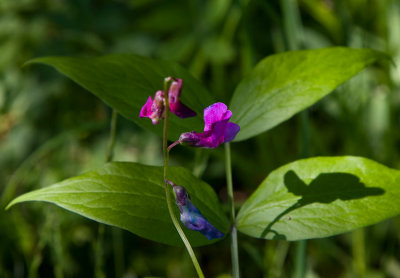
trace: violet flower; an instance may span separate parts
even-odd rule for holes
[[[181,118],[193,117],[197,114],[188,107],[179,101],[179,97],[181,93],[183,84],[182,79],[175,79],[168,77],[165,82],[172,80],[171,84],[168,91],[169,105],[171,112]],[[145,105],[141,109],[139,117],[147,117],[151,119],[153,124],[157,124],[160,120],[165,117],[165,99],[164,92],[160,90],[161,91],[157,91],[154,97],[154,101],[150,95]]]
[[[154,97],[154,102],[150,95],[145,105],[141,109],[139,117],[147,117],[151,119],[154,125],[158,123],[160,119],[164,118],[165,102],[164,92],[160,90],[161,91],[157,91]]]
[[[228,122],[232,115],[231,111],[227,109],[227,106],[223,103],[216,103],[204,109],[204,120],[205,124],[204,131],[201,133],[194,132],[194,131],[181,134],[179,140],[168,147],[170,149],[177,144],[180,143],[186,144],[194,147],[215,148],[219,145],[223,143],[229,142],[233,140],[240,129],[239,125],[234,123]]]
[[[190,197],[185,189],[181,186],[175,185],[172,181],[166,180],[172,186],[176,196],[176,203],[180,211],[180,220],[188,229],[201,232],[209,240],[217,238],[221,238],[225,235],[218,230],[210,223],[206,220],[199,210],[195,207],[191,201]]]

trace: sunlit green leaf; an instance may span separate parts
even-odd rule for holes
[[[250,75],[245,78],[238,86],[234,94],[229,108],[233,113],[232,121],[240,125],[241,129],[235,140],[238,141],[246,139],[268,130],[291,117],[298,112],[313,104],[366,67],[379,59],[386,57],[383,53],[368,49],[354,49],[342,47],[286,52],[267,57],[259,63]]]
[[[281,167],[271,173],[245,203],[239,212],[237,221],[239,231],[257,238],[296,240],[324,237],[342,233],[372,224],[400,214],[400,171],[388,168],[369,159],[357,157],[318,157],[296,161]]]
[[[167,207],[163,182],[163,167],[149,166],[126,162],[112,162],[99,169],[61,182],[48,187],[27,193],[13,200],[8,207],[21,202],[30,201],[42,201],[49,202],[99,222],[119,227],[128,230],[137,235],[159,242],[172,245],[180,245],[182,242],[170,218]],[[213,189],[207,184],[196,178],[187,169],[180,167],[169,167],[168,178],[177,184],[185,187],[195,205],[207,219],[211,223],[222,232],[227,233],[229,226],[229,221],[224,214]],[[201,233],[189,230],[182,226],[191,243],[195,246],[210,244],[216,240],[207,240]],[[179,219],[179,210],[174,203],[175,213]]]
[[[60,57],[45,57],[32,60],[28,63],[40,63],[52,66],[97,96],[110,106],[114,108],[123,116],[141,126],[162,134],[162,124],[152,125],[150,119],[144,118],[139,118],[139,113],[141,108],[146,102],[148,97],[153,96],[157,90],[162,90],[164,78],[170,76],[182,78],[184,82],[183,89],[181,96],[181,101],[197,112],[197,117],[191,118],[181,119],[171,113],[169,128],[169,138],[176,141],[181,133],[195,130],[200,132],[203,128],[203,109],[214,102],[206,89],[187,71],[176,63],[165,61],[152,59],[132,54],[117,54],[107,56],[88,58]]]

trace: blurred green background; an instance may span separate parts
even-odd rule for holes
[[[92,56],[113,53],[132,53],[180,62],[205,84],[217,100],[228,103],[237,83],[265,56],[291,49],[309,49],[339,45],[371,48],[389,53],[396,64],[400,64],[400,1],[392,0],[208,0],[0,0],[0,277],[195,277],[194,270],[184,248],[169,247],[140,238],[127,232],[99,224],[45,203],[26,203],[4,212],[3,207],[13,198],[22,193],[45,186],[102,165],[105,160],[108,141],[111,110],[94,96],[50,68],[42,66],[22,67],[25,62],[34,57],[55,55]],[[232,145],[235,198],[239,207],[271,170],[304,156],[358,155],[370,158],[394,168],[400,169],[400,69],[392,64],[380,64],[368,68],[309,109],[306,117],[297,116],[266,133],[249,140]],[[335,237],[308,241],[307,249],[307,277],[400,277],[400,218],[398,217],[371,227]],[[295,262],[295,244],[282,241],[264,241],[238,235],[242,277],[293,277]],[[154,165],[162,165],[160,138],[119,116],[114,161],[133,161]],[[195,150],[178,147],[171,157],[171,164],[186,165],[213,186],[222,201],[227,200],[223,155],[223,148],[212,150]],[[212,246],[195,248],[207,277],[230,277],[229,239]]]

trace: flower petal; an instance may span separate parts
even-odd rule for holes
[[[196,147],[215,148],[211,138],[212,132],[213,131],[209,131],[200,133],[194,132],[187,132],[180,135],[179,142],[186,145],[194,147]]]
[[[168,181],[173,187],[176,197],[176,204],[178,205],[180,212],[180,220],[188,229],[201,232],[205,236],[210,240],[216,238],[220,238],[224,236],[224,234],[218,230],[210,223],[207,220],[201,213],[194,205],[191,201],[189,196],[185,189],[181,186],[176,185],[172,182]]]
[[[141,109],[139,117],[150,117],[152,113],[151,109],[153,102],[152,98],[150,95],[147,101],[143,107]]]
[[[207,223],[206,227],[202,230],[199,231],[209,240],[211,240],[217,238],[222,238],[224,235],[224,233],[223,233],[218,230],[211,224],[206,220]]]
[[[172,82],[169,88],[168,93],[169,100],[170,106],[179,102],[179,97],[181,93],[182,87],[182,83],[183,85],[182,79],[177,78],[176,80],[172,81]]]
[[[170,108],[171,112],[181,118],[185,118],[192,117],[197,115],[196,112],[195,112],[185,105],[179,101],[176,103],[171,103],[170,101]]]
[[[176,115],[181,118],[184,118],[196,116],[196,112],[195,112],[181,102],[180,102],[179,98],[182,90],[183,80],[178,78],[171,83],[168,93],[170,110]]]
[[[224,138],[224,143],[229,142],[233,140],[238,132],[240,131],[240,126],[234,123],[228,122],[225,129]]]
[[[224,142],[224,138],[225,132],[228,122],[227,121],[229,120],[223,120],[215,123],[212,130],[211,138],[212,146],[211,148],[216,148],[216,147]]]
[[[212,130],[213,125],[217,122],[226,119],[227,106],[223,103],[218,103],[212,104],[212,105],[204,109],[204,120],[205,124],[204,131],[207,131]],[[229,116],[228,121],[231,115],[232,115],[230,111],[229,112],[227,116]]]

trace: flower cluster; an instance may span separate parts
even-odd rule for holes
[[[182,79],[174,79],[169,77],[165,80],[172,80],[168,93],[169,105],[170,111],[181,118],[184,118],[196,116],[195,112],[179,101],[179,97],[181,93],[182,89]],[[140,112],[139,117],[147,117],[151,119],[153,124],[158,124],[159,121],[165,117],[165,96],[163,91],[160,90],[155,93],[154,101],[150,95],[145,105],[142,108]]]
[[[232,113],[225,104],[220,102],[211,105],[204,109],[204,122],[205,124],[203,132],[197,132],[193,131],[180,134],[179,140],[168,147],[169,149],[178,144],[188,145],[194,147],[215,148],[221,144],[232,141],[240,129],[239,125],[229,122]],[[182,186],[175,185],[172,181],[166,181],[172,186],[176,196],[176,202],[180,211],[180,220],[186,227],[192,230],[198,231],[209,239],[220,238],[225,235],[208,222],[198,209],[193,205],[187,192]],[[171,112],[181,118],[194,117],[196,113],[178,100],[182,90],[182,79],[169,77],[164,80],[168,82],[172,81],[168,91],[168,102]],[[150,95],[140,112],[140,117],[147,117],[151,119],[153,124],[157,124],[161,119],[165,118],[165,98],[164,91],[160,91],[155,92],[154,101]]]
[[[176,196],[176,203],[180,211],[180,219],[183,224],[188,228],[195,231],[199,231],[201,233],[209,240],[217,238],[221,238],[225,235],[215,228],[212,224],[208,222],[197,208],[193,204],[188,193],[182,186],[176,185],[171,181],[166,181],[172,186]]]

